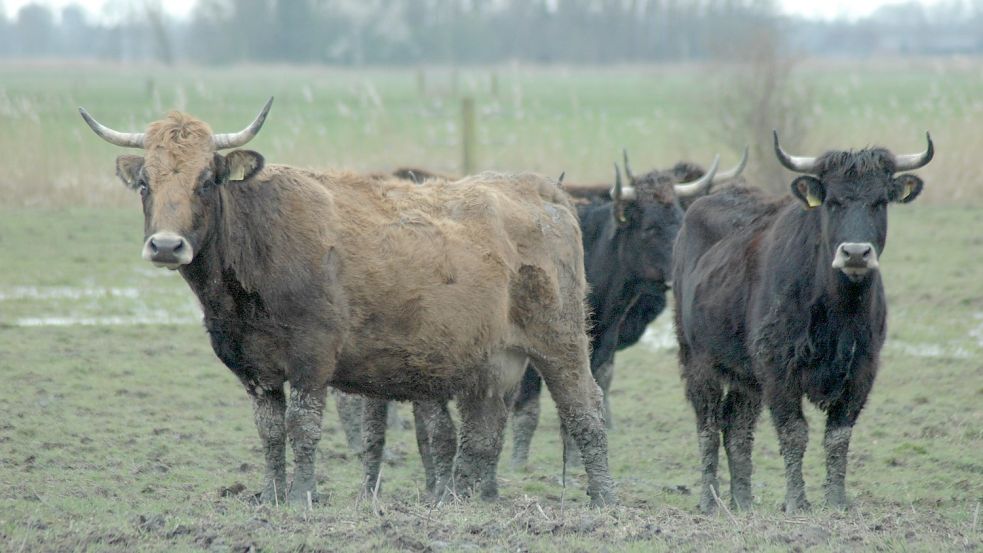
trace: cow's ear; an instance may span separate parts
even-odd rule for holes
[[[227,177],[225,180],[232,182],[243,181],[250,179],[263,168],[265,162],[263,156],[255,151],[247,150],[234,150],[225,156],[225,168]]]
[[[825,198],[825,188],[820,180],[814,177],[808,176],[800,176],[791,183],[791,190],[794,196],[802,202],[808,210],[821,206]]]
[[[902,203],[908,203],[916,199],[922,190],[924,184],[921,178],[911,174],[904,174],[893,178],[890,186],[889,197],[891,201]]]
[[[144,163],[144,157],[135,155],[119,155],[116,160],[116,173],[124,184],[129,188],[135,190],[139,188],[141,181],[141,174]]]

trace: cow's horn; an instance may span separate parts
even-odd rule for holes
[[[631,186],[626,187],[622,185],[621,172],[616,162],[614,165],[616,175],[615,184],[610,191],[610,196],[616,203],[633,201],[637,198],[636,190]]]
[[[623,148],[623,154],[625,174],[629,181],[630,182],[634,180],[634,177],[631,169],[627,152],[627,148]]]
[[[747,164],[749,152],[749,147],[746,145],[743,151],[742,157],[738,164],[733,168],[727,171],[717,173],[713,179],[713,184],[718,184],[738,177],[744,170]]]
[[[810,174],[815,172],[816,158],[812,157],[806,157],[792,156],[785,152],[780,145],[777,130],[773,130],[774,144],[775,151],[778,158],[782,165],[791,171]]]
[[[213,141],[216,150],[226,149],[239,147],[244,145],[254,138],[263,125],[270,109],[274,98],[270,97],[260,113],[245,129],[236,133],[230,133],[214,134]]]
[[[95,133],[109,143],[122,147],[137,148],[144,148],[145,133],[125,133],[114,130],[103,125],[90,116],[84,108],[80,107],[79,111],[82,117],[85,121]]]
[[[708,171],[701,177],[695,181],[673,185],[677,196],[683,198],[704,194],[709,191],[714,182],[714,178],[719,165],[720,157],[718,153],[715,157]]]
[[[907,154],[895,156],[895,163],[896,171],[910,171],[918,169],[928,164],[934,158],[934,145],[929,132],[926,132],[927,146],[926,150],[917,154]]]

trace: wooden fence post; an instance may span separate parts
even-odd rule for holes
[[[475,166],[476,127],[475,122],[475,103],[473,97],[468,96],[462,99],[462,125],[461,129],[462,145],[462,171],[463,175],[469,175],[473,173]]]

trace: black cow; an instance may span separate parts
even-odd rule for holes
[[[665,307],[672,246],[682,220],[684,206],[708,192],[713,185],[736,179],[747,165],[747,149],[737,166],[728,171],[717,173],[719,155],[706,172],[692,163],[681,162],[668,170],[654,170],[639,176],[633,175],[626,152],[623,163],[630,185],[622,190],[620,172],[615,166],[615,186],[601,194],[596,189],[567,188],[568,192],[585,200],[578,207],[589,289],[588,302],[592,315],[590,334],[592,348],[591,369],[604,394],[605,420],[610,428],[612,417],[608,393],[613,377],[613,360],[615,352],[637,343],[647,326]],[[533,368],[528,368],[516,396],[513,411],[513,466],[524,466],[528,459],[530,445],[538,420],[542,380]],[[576,449],[571,443],[567,450],[575,460]]]
[[[763,402],[767,404],[778,433],[786,474],[785,512],[808,509],[802,474],[802,461],[808,435],[802,408],[803,395],[827,413],[825,447],[827,470],[825,498],[829,506],[846,507],[845,477],[850,434],[873,383],[885,334],[886,303],[878,263],[886,242],[888,202],[908,203],[917,197],[924,183],[916,176],[896,173],[920,168],[931,160],[934,151],[930,136],[924,153],[896,156],[881,147],[847,152],[831,151],[818,158],[793,157],[782,151],[775,133],[775,151],[786,168],[804,174],[791,182],[792,198],[772,201],[747,188],[731,188],[697,200],[687,212],[674,249],[673,272],[675,321],[686,394],[695,409],[699,438],[703,486],[700,508],[706,512],[714,511],[718,487],[716,475],[721,432],[731,475],[731,505],[742,510],[751,507],[751,455],[754,427]]]

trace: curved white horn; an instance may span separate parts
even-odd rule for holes
[[[773,130],[774,144],[776,155],[783,166],[790,170],[795,172],[811,174],[815,171],[816,157],[803,157],[790,155],[783,150],[780,145],[777,130]]]
[[[226,149],[239,147],[244,145],[254,138],[263,125],[270,109],[274,98],[271,96],[261,111],[249,126],[242,130],[236,133],[223,133],[214,135],[213,140],[216,150]]]
[[[79,107],[79,112],[84,120],[95,133],[106,141],[117,146],[133,148],[144,148],[145,133],[125,133],[114,130],[100,123],[90,116],[84,108]]]
[[[934,145],[929,132],[926,132],[927,148],[923,152],[916,154],[895,155],[895,170],[898,172],[916,170],[928,164],[934,158]]]
[[[629,181],[630,182],[634,180],[634,178],[629,162],[628,154],[626,148],[623,148],[623,154],[625,174]]]
[[[719,165],[720,157],[718,153],[715,157],[708,171],[701,177],[695,181],[673,185],[677,196],[677,197],[684,198],[703,194],[707,193],[713,184],[715,175]]]
[[[727,171],[717,173],[713,179],[713,184],[718,184],[738,177],[746,167],[749,155],[749,147],[746,145],[743,151],[742,157],[738,164],[733,168]]]

